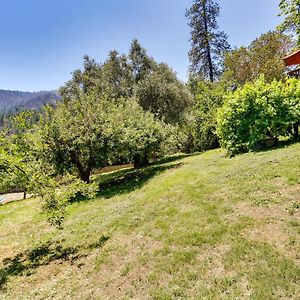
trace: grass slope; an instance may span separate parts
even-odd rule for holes
[[[141,171],[125,170],[100,175],[94,180],[99,180],[102,190],[98,198],[92,201],[76,203],[70,206],[64,230],[59,232],[50,227],[40,213],[38,199],[13,203],[0,207],[0,298],[5,299],[219,299],[249,298],[254,299],[300,298],[300,193],[300,143],[285,148],[254,154],[245,154],[232,159],[226,158],[221,150],[211,151],[195,156],[171,159]]]

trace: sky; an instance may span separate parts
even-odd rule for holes
[[[53,90],[58,88],[71,78],[72,71],[82,67],[82,58],[86,53],[100,62],[105,60],[108,51],[115,49],[122,53],[127,53],[132,39],[137,38],[147,50],[149,55],[160,61],[168,63],[177,73],[180,79],[185,80],[188,72],[189,30],[185,14],[185,9],[190,7],[194,0],[0,0],[0,89],[21,90],[26,91]],[[248,44],[263,33],[273,29],[280,23],[278,4],[279,0],[217,0],[222,10],[218,21],[220,28],[228,34],[230,43],[233,48]]]

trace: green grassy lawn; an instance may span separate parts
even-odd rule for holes
[[[130,169],[99,175],[93,179],[99,181],[101,190],[95,200],[71,204],[69,208],[64,230],[57,230],[48,225],[45,216],[40,213],[40,203],[36,199],[12,203],[0,207],[0,299],[208,299],[300,299],[300,143],[285,148],[253,154],[244,154],[231,159],[225,157],[221,150],[211,151],[198,155],[186,157],[176,157],[138,171]]]

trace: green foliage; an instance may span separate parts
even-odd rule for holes
[[[216,115],[218,108],[222,106],[226,92],[226,91],[222,83],[210,83],[199,81],[193,88],[195,96],[195,102],[193,110],[190,116],[191,120],[189,124],[189,131],[191,136],[192,134],[191,140],[193,140],[193,150],[200,151],[217,148],[219,144],[218,138],[216,132]]]
[[[43,211],[47,214],[48,220],[51,224],[59,228],[62,228],[62,224],[66,216],[66,209],[69,204],[81,198],[88,199],[95,198],[97,189],[98,188],[95,183],[91,184],[87,184],[78,179],[73,176],[65,176],[59,183],[54,180],[48,181],[46,186],[41,187],[39,195],[44,202],[43,207]]]
[[[14,189],[22,191],[26,190],[29,184],[28,173],[28,169],[24,161],[24,157],[17,151],[15,146],[8,147],[4,144],[2,139],[0,143],[1,148],[0,149],[0,192],[8,192]]]
[[[79,180],[68,176],[59,182],[54,179],[55,171],[49,163],[47,156],[50,152],[44,152],[45,148],[40,137],[37,133],[35,126],[32,125],[32,117],[36,115],[28,111],[16,115],[12,120],[13,127],[9,128],[12,132],[2,129],[0,137],[0,192],[23,191],[25,198],[27,191],[45,200],[44,210],[47,214],[51,224],[60,227],[65,216],[65,209],[68,203],[74,199],[74,197],[81,195],[87,197],[93,197],[95,194],[95,185],[86,185]],[[49,107],[48,110],[53,109]]]
[[[287,104],[289,109],[289,112],[287,116],[289,122],[295,124],[300,122],[300,84],[299,80],[294,78],[291,78],[286,81],[286,83],[284,87],[284,100]]]
[[[102,65],[88,57],[84,57],[84,69],[75,71],[72,78],[60,91],[64,102],[54,110],[49,109],[45,112],[40,128],[41,141],[44,146],[44,152],[53,166],[54,164],[57,173],[62,173],[76,168],[82,181],[88,182],[92,170],[116,163],[134,162],[136,166],[141,166],[171,150],[179,132],[177,124],[184,121],[185,112],[192,105],[192,98],[190,93],[183,83],[178,80],[175,73],[165,64],[159,64],[146,54],[146,50],[134,39],[128,55],[121,55],[116,51],[111,51],[107,59]]]
[[[105,62],[101,64],[87,56],[84,59],[84,66],[83,70],[75,70],[73,74],[73,78],[63,86],[60,90],[63,100],[69,102],[93,93],[102,98],[110,99],[111,102],[118,102],[120,98],[128,98],[135,97],[144,110],[150,111],[166,122],[174,124],[182,121],[186,110],[191,106],[191,95],[185,86],[167,64],[159,63],[149,56],[144,48],[139,44],[137,40],[133,40],[128,55],[121,55],[115,50],[110,52]]]
[[[135,83],[137,83],[141,80],[142,80],[153,71],[157,63],[155,62],[153,58],[149,57],[145,48],[144,48],[139,44],[138,40],[134,39],[131,44],[131,47],[128,56],[130,67],[132,72],[132,76],[134,80]]]
[[[280,2],[279,7],[281,11],[280,15],[285,17],[283,23],[279,26],[279,30],[287,31],[296,33],[296,34],[298,38],[298,47],[300,44],[300,1],[298,0],[280,0]]]
[[[154,72],[144,77],[144,79],[139,81],[135,89],[135,96],[138,100],[140,104],[146,111],[150,111],[159,118],[170,124],[182,123],[185,117],[184,113],[188,107],[191,107],[192,103],[192,96],[186,87],[176,78],[176,74],[165,64],[159,64]]]
[[[35,194],[45,200],[44,208],[52,224],[61,227],[68,203],[79,195],[89,197],[94,195],[95,187],[89,183],[92,170],[115,164],[134,163],[136,167],[140,167],[165,155],[178,151],[186,136],[180,133],[178,123],[182,122],[185,111],[192,101],[190,93],[183,83],[178,80],[174,72],[165,64],[159,64],[146,54],[146,50],[134,39],[128,55],[121,55],[116,51],[111,51],[103,65],[87,56],[84,59],[84,69],[74,71],[72,80],[60,89],[63,100],[54,107],[46,106],[42,113],[24,112],[10,119],[10,124],[0,140],[0,184],[1,192],[16,189]],[[64,176],[78,172],[80,180]],[[62,179],[55,181],[56,175],[62,175]]]
[[[15,116],[11,120],[11,125],[9,128],[5,128],[0,131],[0,192],[9,191],[15,189],[26,192],[30,187],[31,185],[30,175],[33,164],[34,165],[31,146],[30,148],[29,138],[31,134],[30,130],[32,126],[32,118],[34,114],[28,111],[27,112],[23,112]]]
[[[251,82],[259,78],[259,76],[264,75],[266,81],[270,82],[274,80],[280,80],[285,78],[285,66],[283,59],[293,48],[294,44],[290,36],[274,31],[269,31],[253,41],[248,47],[243,46],[232,51],[226,54],[224,63],[225,67],[225,71],[222,77],[222,81],[226,81],[228,85],[241,86],[247,82]]]
[[[148,157],[155,152],[160,154],[162,150],[162,145],[167,139],[168,132],[170,132],[169,127],[163,123],[156,120],[150,112],[144,112],[143,110],[134,99],[120,99],[116,102],[112,102],[105,98],[101,98],[95,94],[83,96],[77,100],[60,103],[55,110],[48,108],[40,124],[39,133],[46,159],[53,165],[58,173],[62,173],[67,170],[76,169],[81,179],[88,183],[92,169],[99,168],[118,163],[125,163],[133,161],[135,155],[140,154]]]
[[[135,99],[123,99],[113,102],[105,98],[101,98],[95,94],[85,95],[80,98],[58,104],[57,108],[46,107],[37,129],[37,133],[39,160],[43,165],[52,167],[52,172],[47,171],[42,178],[38,178],[39,193],[45,204],[43,208],[52,224],[60,228],[65,217],[67,205],[77,196],[92,198],[96,190],[96,184],[89,183],[91,174],[94,169],[104,167],[108,165],[135,162],[137,167],[143,163],[147,163],[175,150],[178,142],[174,137],[176,132],[176,127],[164,123],[154,118],[153,114],[144,111],[139,105]],[[80,181],[73,178],[65,177],[59,183],[52,179],[55,174],[73,174],[75,170],[79,173]],[[176,144],[175,149],[171,147]]]
[[[299,107],[300,99],[299,95],[300,82],[294,79],[290,79],[285,83],[275,81],[267,84],[263,77],[251,84],[247,84],[242,88],[227,96],[224,106],[218,111],[218,134],[222,142],[222,146],[226,148],[231,155],[243,151],[254,150],[260,147],[266,139],[277,139],[281,136],[291,136],[291,126],[296,122],[299,122]]]

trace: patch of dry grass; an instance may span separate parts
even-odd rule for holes
[[[300,216],[299,211],[300,157],[294,154],[300,151],[300,143],[286,148],[255,154],[246,154],[229,159],[219,150],[177,160],[173,159],[137,172],[133,170],[121,170],[108,174],[101,174],[96,178],[102,187],[98,198],[92,201],[72,204],[69,208],[64,230],[56,231],[47,224],[44,216],[39,213],[37,201],[33,199],[0,207],[0,277],[1,285],[0,298],[7,299],[279,299],[300,299],[300,277],[299,254]]]

